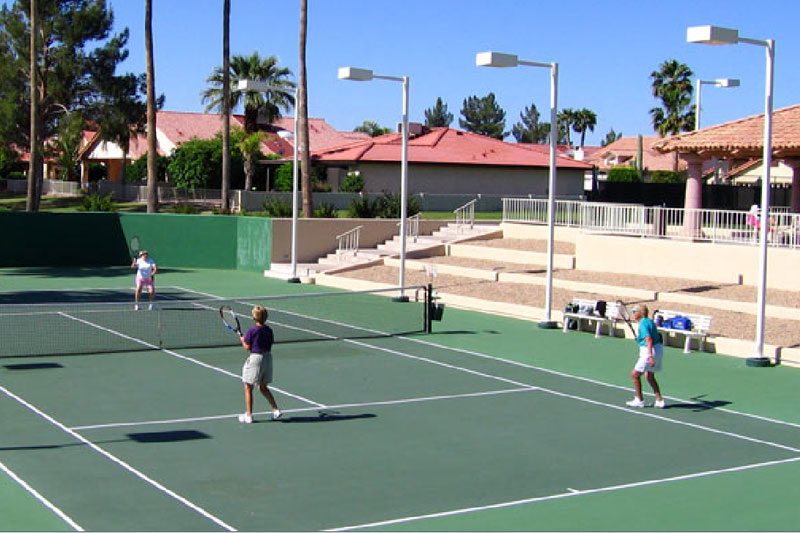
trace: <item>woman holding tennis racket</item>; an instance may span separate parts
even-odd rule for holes
[[[154,277],[157,272],[157,266],[153,259],[149,257],[147,250],[141,250],[132,262],[131,269],[136,269],[135,286],[135,310],[139,310],[139,300],[143,287],[147,287],[150,301],[149,308],[152,311],[155,298]]]
[[[240,339],[242,346],[250,353],[242,369],[242,379],[244,387],[246,412],[239,416],[239,421],[247,424],[252,423],[253,386],[257,384],[262,394],[268,401],[272,408],[273,420],[280,418],[281,413],[271,392],[267,386],[273,380],[273,368],[271,350],[274,339],[273,331],[266,323],[268,316],[268,310],[261,306],[255,306],[250,312],[255,323]]]
[[[635,391],[635,398],[625,403],[631,407],[645,407],[642,392],[641,375],[644,374],[656,397],[654,408],[665,408],[665,402],[661,394],[660,388],[655,377],[655,373],[661,370],[663,357],[663,342],[655,324],[648,316],[649,310],[646,305],[642,304],[633,307],[630,311],[631,318],[639,323],[639,329],[636,340],[639,345],[639,357],[631,373]]]

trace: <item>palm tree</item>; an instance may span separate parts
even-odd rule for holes
[[[587,130],[593,132],[597,122],[597,118],[596,113],[586,108],[575,111],[574,119],[572,125],[573,130],[581,135],[580,142],[580,146],[584,147],[585,135]]]
[[[267,133],[260,131],[251,134],[247,134],[244,130],[237,128],[232,135],[235,146],[242,154],[244,161],[245,183],[245,190],[249,191],[252,188],[253,178],[255,174],[255,165],[256,159],[261,153],[260,149],[263,142],[267,141]]]
[[[562,130],[564,139],[567,145],[571,146],[571,140],[570,131],[573,127],[576,117],[576,111],[570,108],[563,108],[558,114],[558,119],[559,129]],[[562,142],[560,138],[558,142]]]
[[[264,92],[246,91],[235,88],[230,91],[230,109],[243,105],[245,117],[245,131],[252,133],[258,130],[258,118],[260,117],[270,123],[281,116],[281,110],[288,111],[294,104],[293,90],[297,84],[286,78],[292,74],[289,68],[278,67],[278,59],[275,55],[263,59],[256,50],[250,56],[232,55],[230,67],[231,86],[236,87],[239,80],[247,79],[268,83],[272,88]],[[202,100],[206,105],[206,111],[222,110],[223,92],[223,68],[218,66],[206,81],[211,86],[202,92]]]
[[[650,110],[653,126],[660,136],[675,135],[684,131],[692,131],[695,121],[695,112],[691,104],[693,92],[692,76],[693,72],[688,66],[675,60],[667,60],[661,64],[658,70],[651,73],[653,96],[661,100],[661,107],[655,107]],[[677,171],[678,165],[677,152],[675,152],[673,169]]]
[[[313,214],[310,162],[310,147],[308,121],[308,109],[306,61],[307,27],[307,0],[300,0],[299,57],[299,66],[298,117],[298,126],[299,132],[295,132],[295,142],[300,142],[300,158],[303,217],[310,218]]]
[[[154,213],[158,211],[157,166],[157,143],[156,130],[157,126],[156,117],[156,107],[152,29],[152,0],[145,0],[145,36],[146,58],[147,128],[147,213]]]
[[[39,25],[37,4],[36,0],[30,0],[30,7],[30,92],[30,157],[28,169],[28,175],[26,211],[38,211],[41,188],[39,177],[43,174],[43,165],[39,147],[40,127],[40,122],[38,95],[39,88],[38,71],[38,55],[37,38]]]
[[[223,0],[223,56],[222,79],[222,160],[221,193],[221,207],[224,213],[229,207],[230,173],[231,166],[230,161],[230,0]]]

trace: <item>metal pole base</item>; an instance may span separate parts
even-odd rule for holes
[[[289,283],[301,283],[301,282],[300,278],[296,277],[291,277],[293,278],[288,278],[287,281]]]
[[[395,302],[399,302],[404,303],[409,302],[409,297],[404,295],[400,296],[397,296],[392,298],[392,301]]]
[[[746,366],[751,367],[769,367],[773,365],[770,359],[766,357],[752,357],[746,359]]]
[[[559,326],[557,322],[553,321],[542,321],[538,323],[538,327],[541,329],[559,329]]]

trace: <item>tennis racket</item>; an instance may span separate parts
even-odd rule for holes
[[[130,239],[130,250],[135,261],[138,258],[141,247],[141,244],[138,236],[135,236]]]
[[[635,338],[638,335],[634,329],[630,320],[630,315],[625,303],[620,300],[616,300],[618,315],[625,321],[632,333]]]
[[[224,305],[219,308],[219,313],[223,323],[226,328],[240,336],[242,335],[241,331],[241,327],[240,323],[236,314],[230,306]]]

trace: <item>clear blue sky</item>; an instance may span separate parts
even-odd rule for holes
[[[424,122],[424,113],[440,95],[457,121],[465,97],[493,92],[504,111],[509,132],[524,107],[534,102],[545,120],[549,120],[549,72],[538,68],[495,69],[475,67],[475,53],[490,50],[513,53],[532,61],[560,63],[559,107],[589,108],[599,116],[595,133],[587,135],[586,145],[597,145],[611,128],[626,135],[653,135],[648,110],[658,103],[650,94],[650,73],[668,58],[684,62],[701,78],[740,77],[742,86],[731,90],[703,86],[703,126],[764,112],[765,54],[763,47],[744,45],[716,47],[685,43],[686,26],[711,24],[739,29],[741,37],[776,40],[775,109],[800,102],[800,33],[797,28],[799,0],[672,0],[666,3],[647,0],[597,1],[487,0],[310,0],[307,55],[310,116],[324,118],[339,130],[351,130],[368,119],[393,128],[401,116],[401,84],[378,80],[364,84],[336,79],[338,66],[370,67],[378,74],[410,77],[410,120]],[[222,0],[153,0],[157,92],[166,94],[166,110],[203,111],[200,95],[207,77],[222,60]],[[298,68],[299,1],[232,0],[231,29],[231,54],[276,55],[296,75]],[[129,56],[122,69],[144,73],[144,2],[140,0],[109,0],[116,17],[115,28],[130,27]]]

